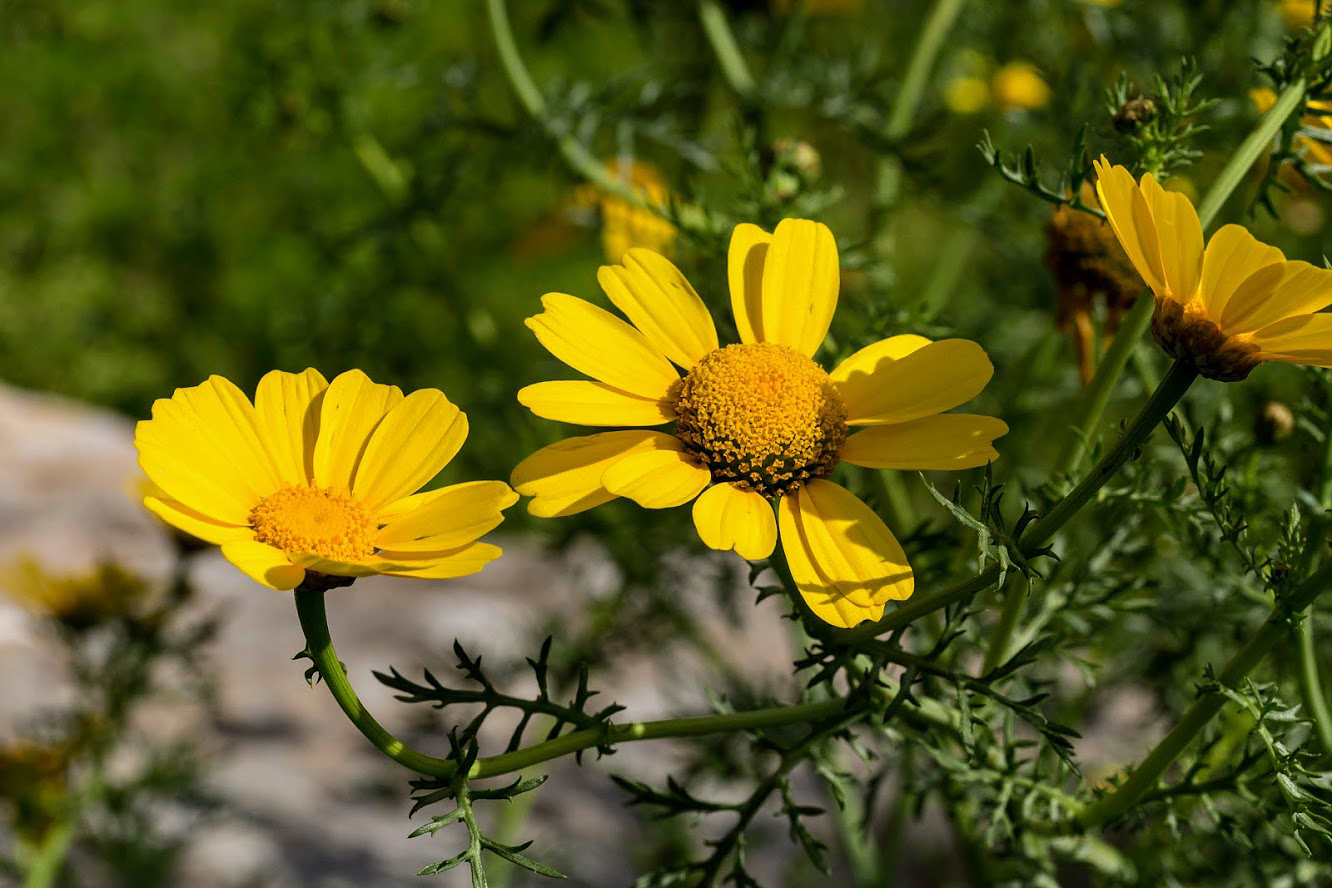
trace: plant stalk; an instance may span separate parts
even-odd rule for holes
[[[1085,829],[1097,828],[1126,813],[1145,793],[1154,788],[1166,770],[1225,704],[1226,696],[1214,691],[1202,695],[1191,705],[1180,720],[1119,787],[1085,809],[1076,819],[1077,824]],[[1277,644],[1288,637],[1291,626],[1291,616],[1307,608],[1332,582],[1332,562],[1327,562],[1276,605],[1260,628],[1231,659],[1217,677],[1217,684],[1231,688],[1236,687]]]
[[[755,81],[744,59],[724,12],[716,0],[699,0],[699,16],[704,32],[729,86],[745,102],[753,101],[756,88]]]
[[[573,135],[555,126],[549,118],[544,98],[523,61],[515,40],[504,0],[485,0],[493,40],[502,69],[520,103],[529,114],[555,142],[561,154],[573,170],[602,189],[635,205],[661,214],[661,209],[642,193],[610,174],[602,163]]]
[[[559,757],[592,748],[642,740],[692,737],[813,722],[838,716],[847,711],[847,700],[837,698],[825,701],[777,706],[740,712],[618,724],[608,722],[604,726],[576,731],[527,748],[475,761],[467,777],[473,779],[493,777],[521,770]],[[323,592],[298,587],[295,591],[296,608],[310,656],[337,703],[360,732],[387,757],[420,774],[447,779],[456,775],[456,763],[415,751],[385,729],[361,704],[338,658],[329,633]]]

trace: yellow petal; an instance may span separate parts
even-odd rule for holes
[[[378,513],[378,520],[383,523],[421,507],[444,495],[448,488],[439,488],[433,490],[425,491],[408,496],[388,504],[380,509]]]
[[[437,389],[423,389],[414,392],[390,409],[371,435],[355,473],[351,492],[372,512],[418,490],[440,472],[456,454],[468,435],[467,417]]]
[[[663,399],[679,376],[670,363],[641,332],[603,309],[568,294],[550,293],[541,298],[545,312],[527,319],[526,324],[550,353],[571,367],[612,387],[652,400]]]
[[[600,382],[585,380],[561,380],[537,383],[525,387],[518,392],[517,399],[535,414],[543,418],[583,425],[606,426],[652,426],[676,419],[673,403],[668,398],[648,399],[619,390]]]
[[[1280,250],[1260,242],[1242,226],[1229,224],[1219,229],[1209,240],[1203,259],[1201,293],[1207,317],[1225,329],[1224,318],[1246,312],[1254,303],[1255,297],[1266,298],[1282,277],[1284,258]],[[1244,299],[1234,298],[1243,285]]]
[[[661,449],[628,455],[608,466],[602,476],[602,486],[611,494],[628,498],[646,508],[667,508],[681,505],[693,499],[710,483],[711,477],[709,470],[701,466],[691,457],[679,450],[678,441],[675,449]]]
[[[286,554],[271,546],[252,540],[225,542],[221,548],[222,554],[234,565],[257,582],[274,589],[283,590],[294,589],[304,580],[305,569],[293,564]]]
[[[1314,266],[1304,261],[1289,261],[1277,266],[1280,278],[1274,285],[1242,298],[1238,293],[1223,315],[1220,325],[1222,330],[1229,335],[1260,330],[1284,319],[1311,314],[1324,308],[1332,302],[1332,271]]]
[[[539,517],[556,517],[576,514],[614,499],[615,495],[605,490],[601,483],[602,474],[612,463],[629,454],[652,449],[678,449],[679,443],[674,437],[663,433],[644,430],[624,430],[567,439],[548,446],[527,457],[512,472],[510,483],[520,495],[534,497],[527,507],[530,513]]]
[[[502,511],[516,503],[518,494],[502,481],[475,481],[445,487],[428,503],[386,523],[375,536],[375,548],[382,550],[391,550],[395,553],[452,549],[471,543],[499,525],[503,521]]]
[[[635,248],[625,254],[622,265],[604,266],[598,270],[598,279],[610,300],[649,341],[669,359],[688,370],[706,354],[718,348],[718,337],[711,317],[704,303],[682,273],[668,259],[650,250]]]
[[[217,545],[240,540],[252,539],[254,532],[250,527],[216,521],[178,502],[166,498],[149,496],[144,498],[144,506],[166,524],[209,543]]]
[[[882,369],[931,343],[926,337],[913,334],[901,334],[874,343],[859,350],[843,361],[832,372],[829,377],[835,383],[845,402],[851,415],[864,415],[867,411],[862,406],[872,406],[874,399],[879,393],[878,386],[872,381],[876,371]]]
[[[762,282],[765,260],[772,236],[758,226],[748,223],[741,223],[733,230],[728,253],[728,276],[733,313],[741,343],[765,342],[762,323]]]
[[[879,425],[905,422],[949,410],[973,398],[983,390],[993,374],[993,367],[983,349],[970,340],[950,339],[925,344],[894,360],[887,350],[875,360],[858,361],[846,376],[846,382],[836,382],[847,404],[849,424]]]
[[[152,419],[137,424],[135,438],[140,464],[148,478],[171,498],[208,517],[226,523],[247,524],[249,511],[264,497],[282,485],[277,466],[259,435],[253,408],[246,396],[228,381],[216,375],[198,386],[178,389],[171,399],[160,399],[153,404]]]
[[[1332,365],[1332,314],[1320,313],[1285,319],[1253,334],[1253,342],[1259,345],[1261,359],[1323,367]]]
[[[812,598],[824,597],[823,606],[831,605],[841,614],[850,607],[871,612],[887,601],[908,599],[914,588],[914,576],[899,543],[877,515],[846,489],[826,480],[815,480],[779,501],[779,522],[782,541],[796,585],[813,607]],[[878,618],[865,615],[861,619]]]
[[[1198,292],[1204,250],[1201,225],[1196,211],[1186,196],[1177,192],[1166,192],[1156,181],[1152,174],[1148,173],[1142,177],[1141,189],[1150,211],[1158,239],[1164,284],[1177,301],[1185,304]]]
[[[840,275],[837,250],[832,234],[826,226],[809,220],[783,219],[775,230],[763,266],[761,292],[763,341],[788,346],[802,354],[812,356],[824,340],[837,303]]]
[[[867,620],[878,620],[883,614],[885,602],[875,603],[864,595],[858,595],[855,600],[842,593],[818,561],[799,519],[799,511],[792,497],[787,495],[779,501],[778,515],[783,551],[802,599],[815,615],[826,623],[841,628],[852,628]]]
[[[957,470],[981,466],[999,457],[991,442],[1008,432],[1007,424],[997,418],[981,415],[948,413],[929,416],[905,423],[867,428],[851,434],[839,455],[843,461],[856,465],[878,469]]]
[[[777,527],[772,505],[757,492],[742,490],[729,483],[718,483],[707,489],[695,500],[692,511],[693,519],[702,542],[712,549],[721,551],[734,550],[743,558],[753,561],[769,557],[774,550],[777,537]]]
[[[385,415],[404,398],[398,387],[373,383],[361,370],[351,370],[338,375],[325,391],[320,408],[319,430],[312,463],[314,483],[318,486],[350,490],[360,459],[373,432]]]
[[[297,552],[289,556],[291,561],[304,569],[327,575],[359,578],[394,571],[409,569],[410,564],[403,560],[389,559],[382,555],[372,555],[360,561],[349,561],[322,556],[315,553]]]
[[[397,553],[393,553],[403,565],[403,570],[384,571],[387,575],[421,579],[449,579],[477,573],[503,553],[499,547],[490,544],[477,542],[443,553],[431,553],[431,557],[413,561]]]
[[[256,390],[255,401],[256,421],[261,434],[270,449],[283,480],[294,485],[308,484],[312,478],[313,456],[318,430],[321,395],[328,386],[328,382],[319,371],[309,368],[299,374],[273,370],[261,379]]]
[[[1159,246],[1155,229],[1146,200],[1127,169],[1117,165],[1112,167],[1103,155],[1094,165],[1097,173],[1096,189],[1099,201],[1116,236],[1132,264],[1153,292],[1163,294],[1165,290]]]

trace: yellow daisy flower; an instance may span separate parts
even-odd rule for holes
[[[163,494],[145,496],[144,505],[165,522],[220,547],[224,556],[257,582],[276,589],[290,589],[302,584],[347,585],[352,578],[378,574],[438,579],[475,573],[501,554],[500,548],[476,540],[502,522],[502,511],[518,499],[502,481],[474,481],[417,494],[459,451],[468,431],[467,417],[438,390],[424,389],[405,396],[398,387],[375,383],[359,370],[344,372],[330,383],[314,368],[300,374],[272,371],[260,380],[253,404],[234,384],[218,376],[154,403],[151,419],[138,423],[135,439],[141,468]]]
[[[593,379],[541,382],[520,390],[519,401],[541,417],[582,425],[635,427],[559,441],[519,463],[510,480],[538,517],[570,516],[622,495],[647,508],[669,508],[693,501],[693,521],[704,544],[754,560],[770,557],[780,536],[794,581],[813,613],[834,626],[848,627],[881,616],[887,601],[909,598],[915,582],[904,551],[882,520],[853,494],[827,478],[839,461],[879,469],[960,469],[982,465],[998,456],[991,445],[1008,427],[995,417],[944,413],[979,394],[994,371],[984,351],[976,343],[899,334],[856,352],[829,374],[811,359],[827,334],[839,291],[839,256],[830,230],[812,221],[787,219],[771,234],[749,223],[735,228],[728,253],[731,302],[741,343],[722,347],[706,306],[679,270],[667,258],[645,249],[629,250],[622,265],[601,267],[597,277],[609,298],[631,323],[574,296],[552,292],[542,299],[545,310],[526,323],[552,355]],[[647,429],[672,422],[672,432]]]
[[[87,572],[77,574],[57,575],[47,571],[36,559],[26,556],[0,573],[6,595],[34,614],[51,618],[71,629],[81,631],[112,620],[133,618],[149,595],[149,585],[141,578],[113,562],[103,561]]]
[[[1165,191],[1149,172],[1136,184],[1126,168],[1112,165],[1103,157],[1096,163],[1098,196],[1118,241],[1156,298],[1151,331],[1170,355],[1191,361],[1205,377],[1226,381],[1242,380],[1263,360],[1332,367],[1332,314],[1316,313],[1332,303],[1332,273],[1302,261],[1287,261],[1279,249],[1259,242],[1244,227],[1232,224],[1221,227],[1204,247],[1199,217],[1185,195]]]
[[[1051,89],[1034,64],[1024,61],[1015,61],[1004,65],[995,72],[992,79],[991,89],[997,102],[1006,109],[1023,110],[1036,110],[1048,106],[1052,93]]]

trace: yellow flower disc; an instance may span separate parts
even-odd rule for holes
[[[845,402],[826,372],[807,357],[788,347],[767,343],[731,345],[707,354],[681,382],[676,402],[677,434],[688,452],[709,468],[715,481],[728,481],[773,499],[800,488],[808,479],[828,477],[836,463],[847,434]]]
[[[288,553],[304,552],[342,561],[359,561],[374,553],[373,539],[378,527],[365,509],[347,494],[334,489],[287,486],[261,500],[250,514],[250,524],[255,532],[255,539]]]

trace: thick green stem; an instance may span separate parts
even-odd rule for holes
[[[1122,465],[1129,460],[1176,404],[1196,378],[1197,370],[1187,362],[1177,361],[1119,440],[1074,488],[1046,515],[1031,525],[1021,540],[1024,552],[1031,553],[1045,544],[1092,499]],[[998,566],[992,566],[979,574],[952,587],[912,599],[879,620],[839,634],[841,640],[852,643],[859,639],[875,636],[909,624],[923,616],[967,599],[990,586],[999,578]]]
[[[326,686],[349,719],[372,744],[391,759],[418,773],[441,777],[451,776],[456,769],[452,762],[420,753],[408,747],[384,728],[361,704],[334,649],[328,627],[323,592],[299,587],[295,591],[295,603],[300,624],[306,640],[307,650]]]
[[[795,704],[732,713],[619,724],[607,723],[603,726],[576,731],[527,748],[476,761],[467,777],[475,779],[498,776],[587,749],[640,740],[692,737],[813,722],[834,717],[846,711],[846,701],[840,698],[813,703]],[[337,656],[328,629],[323,592],[300,588],[294,592],[298,617],[306,639],[307,650],[330,692],[351,722],[377,748],[388,757],[418,773],[447,779],[457,774],[454,762],[416,752],[386,730],[361,704]]]
[[[659,212],[659,208],[647,199],[644,194],[611,175],[603,164],[574,136],[555,127],[549,119],[544,99],[520,55],[509,20],[504,0],[485,0],[493,39],[502,68],[513,90],[526,111],[555,142],[562,156],[576,172],[602,189],[637,206]]]
[[[1175,726],[1134,770],[1127,780],[1112,792],[1086,808],[1076,819],[1082,828],[1095,828],[1107,823],[1127,812],[1147,792],[1154,788],[1166,770],[1225,704],[1226,697],[1217,691],[1201,695],[1189,708]],[[1291,627],[1290,616],[1308,607],[1332,581],[1332,561],[1321,567],[1274,607],[1273,611],[1261,627],[1231,659],[1217,677],[1217,682],[1224,687],[1235,688],[1279,642],[1287,639]]]
[[[72,812],[49,830],[30,858],[23,865],[24,873],[23,888],[50,888],[55,885],[74,838],[77,822],[77,812]]]
[[[735,93],[745,101],[753,101],[756,85],[728,23],[724,12],[716,0],[699,0],[699,16],[707,39],[716,57],[727,82]]]
[[[1312,604],[1301,625],[1299,650],[1300,662],[1300,687],[1303,704],[1313,723],[1324,756],[1332,754],[1332,716],[1321,681],[1316,654],[1315,609]]]
[[[1204,230],[1209,228],[1230,196],[1256,161],[1271,149],[1272,141],[1288,117],[1295,112],[1303,98],[1307,88],[1306,81],[1302,78],[1293,82],[1282,92],[1277,101],[1266,113],[1255,128],[1233,153],[1226,165],[1217,176],[1198,208],[1198,214]]]

